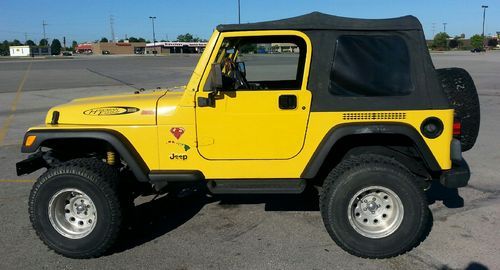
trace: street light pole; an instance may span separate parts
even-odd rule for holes
[[[155,57],[156,55],[156,45],[155,30],[154,21],[156,18],[155,16],[151,16],[148,18],[150,18],[152,22],[153,36],[153,53]]]
[[[485,5],[482,5],[483,11],[483,17],[482,32],[482,36],[484,37],[485,21],[485,15],[486,9],[489,7]]]
[[[445,34],[446,32],[446,27],[447,23],[443,23],[444,31]]]
[[[240,14],[241,16],[240,9],[240,0],[238,0],[238,24],[241,24],[241,17]]]

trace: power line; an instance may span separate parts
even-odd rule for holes
[[[238,0],[238,24],[241,24],[241,19],[240,4],[240,0]]]
[[[47,25],[43,19],[42,25],[43,27],[43,39],[47,40],[46,37],[46,28],[45,28],[48,24]]]
[[[110,20],[111,36],[111,41],[114,42],[115,42],[115,38],[114,25],[114,19],[113,15],[110,15]]]

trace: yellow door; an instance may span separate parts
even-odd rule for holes
[[[283,32],[276,36],[265,32],[264,38],[254,37],[242,37],[237,33],[223,33],[211,58],[211,63],[219,64],[225,77],[225,84],[215,97],[215,105],[205,106],[199,102],[199,98],[206,98],[209,94],[207,86],[202,82],[197,93],[196,122],[198,151],[202,157],[213,160],[250,159],[291,159],[300,152],[304,143],[311,102],[311,92],[306,89],[306,83],[310,54],[310,44],[304,35],[290,35],[289,31],[276,31]],[[204,74],[205,82],[208,86],[210,76]],[[209,65],[207,73],[213,68]],[[241,76],[233,76],[235,72]]]

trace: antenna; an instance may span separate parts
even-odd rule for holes
[[[43,39],[47,41],[48,42],[46,38],[46,26],[48,25],[45,21],[44,19],[42,23],[43,31]]]
[[[110,21],[111,37],[111,41],[114,42],[115,42],[115,38],[114,25],[114,19],[113,15],[110,15]]]

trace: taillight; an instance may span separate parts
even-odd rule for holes
[[[453,125],[453,136],[460,136],[461,134],[461,123],[460,121],[455,119]]]

